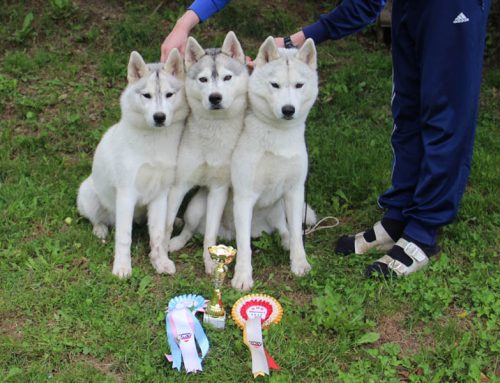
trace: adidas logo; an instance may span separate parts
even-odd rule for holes
[[[459,13],[461,14],[457,15],[453,22],[455,24],[469,22],[469,18],[468,18],[463,14],[465,13]]]

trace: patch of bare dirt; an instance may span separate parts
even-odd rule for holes
[[[79,354],[71,358],[72,362],[83,363],[90,366],[99,371],[109,378],[110,378],[117,382],[123,382],[125,378],[120,372],[115,369],[116,363],[109,357],[105,358],[104,360],[100,360],[90,355]]]
[[[471,321],[473,314],[464,310],[463,308],[449,307],[446,312],[446,316],[445,314],[440,321],[443,326],[448,322],[453,321],[461,331],[465,332],[471,329],[472,325]]]
[[[5,336],[12,338],[16,340],[21,340],[23,336],[22,331],[24,324],[24,320],[20,314],[14,313],[4,313],[0,315],[0,335]]]
[[[89,0],[85,1],[81,0],[75,0],[74,2],[80,10],[85,11],[88,13],[90,17],[96,21],[112,19],[118,19],[122,17],[124,13],[123,7],[116,2],[112,2],[96,0]]]
[[[35,222],[31,222],[30,227],[32,228],[32,232],[24,238],[23,237],[22,243],[28,243],[37,239],[41,237],[48,238],[53,234],[52,231],[50,231],[47,227],[49,226],[43,221],[33,221]]]
[[[433,341],[431,338],[420,333],[418,329],[414,331],[410,331],[403,325],[406,318],[406,312],[398,312],[391,315],[380,318],[376,330],[380,334],[380,338],[375,345],[377,347],[387,343],[394,343],[399,345],[403,355],[411,355],[415,354],[423,347],[433,347]]]

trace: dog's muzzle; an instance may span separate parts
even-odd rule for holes
[[[295,107],[292,105],[284,105],[281,110],[283,115],[283,118],[286,120],[292,120],[295,113]]]
[[[222,105],[221,104],[223,98],[221,94],[219,93],[213,93],[209,95],[210,108],[213,110],[217,110],[222,109]]]
[[[165,113],[160,112],[156,112],[155,114],[154,112],[153,119],[154,121],[156,126],[163,126],[166,120],[166,116]]]

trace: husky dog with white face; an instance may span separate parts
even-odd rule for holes
[[[234,150],[231,168],[231,175],[234,197],[234,217],[238,252],[232,286],[237,289],[248,290],[253,286],[250,243],[252,222],[252,214],[254,207],[271,209],[275,204],[284,202],[286,219],[289,235],[291,269],[293,273],[300,276],[305,274],[310,270],[302,240],[302,216],[304,200],[304,185],[307,174],[308,162],[304,135],[306,118],[317,97],[318,91],[318,83],[315,45],[309,38],[300,49],[277,49],[273,38],[269,37],[261,46],[255,62],[255,68],[249,81],[249,92],[250,110],[245,120],[244,129]]]
[[[245,63],[245,55],[234,32],[228,32],[221,49],[203,49],[194,38],[190,37],[185,50],[186,82],[186,93],[191,112],[188,118],[187,126],[180,143],[175,185],[169,197],[169,207],[168,211],[166,241],[170,239],[176,214],[184,196],[191,188],[198,185],[208,189],[204,244],[204,260],[206,272],[211,274],[215,266],[208,252],[208,247],[215,244],[231,181],[230,174],[231,155],[242,130],[247,103],[248,72]]]
[[[188,108],[185,96],[183,62],[178,50],[173,49],[165,64],[146,64],[138,52],[132,52],[128,66],[128,84],[121,97],[121,119],[105,133],[97,147],[94,157],[91,175],[81,184],[78,195],[77,203],[80,214],[92,221],[94,234],[102,239],[107,238],[108,226],[115,225],[115,254],[112,274],[122,278],[130,276],[132,271],[130,250],[133,219],[139,220],[147,215],[151,249],[150,254],[151,263],[158,273],[175,273],[175,265],[168,257],[168,253],[164,247],[165,223],[167,212],[167,199],[169,190],[174,182],[178,147],[188,112]]]

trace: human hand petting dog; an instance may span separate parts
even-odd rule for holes
[[[303,31],[299,31],[295,33],[291,35],[290,34],[290,39],[293,45],[298,48],[302,46],[306,39],[304,34]],[[276,46],[279,48],[285,48],[284,38],[282,37],[276,37],[275,40]]]
[[[306,39],[304,33],[300,31],[290,36],[290,39],[293,45],[298,48],[302,46]],[[275,43],[277,48],[285,48],[284,39],[283,37],[276,37],[275,39]],[[247,56],[246,59],[246,63],[247,67],[251,70],[253,70],[254,66],[254,62],[251,58]]]
[[[161,63],[165,62],[170,51],[174,48],[178,49],[182,57],[184,57],[185,49],[189,35],[192,29],[201,21],[195,12],[188,10],[176,23],[176,24],[170,33],[166,37],[161,46]],[[246,55],[246,64],[250,71],[253,70],[254,64],[252,58]]]
[[[184,55],[185,49],[190,31],[200,22],[200,20],[196,13],[188,9],[184,14],[176,23],[173,29],[166,37],[161,46],[161,57],[160,61],[162,62],[166,61],[169,53],[173,48],[177,48],[180,52],[182,57]]]
[[[178,49],[182,57],[184,56],[186,44],[191,31],[200,21],[198,16],[193,10],[187,10],[177,21],[171,32],[165,38],[161,46],[161,63],[165,62],[170,51],[174,48]],[[305,36],[303,32],[299,31],[289,37],[295,47],[301,47],[305,40]],[[284,48],[285,46],[283,37],[276,37],[275,41],[277,48]],[[252,71],[254,67],[254,62],[251,57],[246,56],[246,64],[249,70]]]

